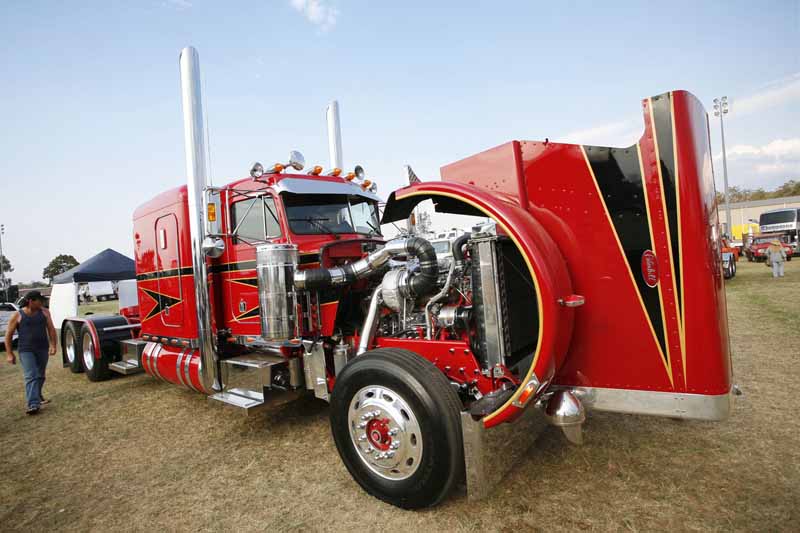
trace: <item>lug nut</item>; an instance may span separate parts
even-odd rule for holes
[[[391,447],[392,450],[396,450],[400,447],[400,443],[398,442],[394,442],[396,443],[392,443],[390,447]]]
[[[388,432],[389,436],[396,436],[399,432],[399,428],[393,428]]]
[[[366,433],[358,438],[359,441],[362,442],[367,440],[367,438]]]
[[[356,426],[360,429],[365,429],[367,425],[367,422],[362,422]]]

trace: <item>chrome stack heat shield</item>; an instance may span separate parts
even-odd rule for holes
[[[296,245],[288,244],[266,244],[258,246],[256,261],[262,338],[267,341],[285,341],[296,337],[296,296],[294,288],[294,275],[298,262],[298,249]]]
[[[326,112],[327,125],[328,133],[329,151],[331,169],[336,168],[343,169],[343,162],[342,143],[338,101],[334,100],[328,106]]]
[[[188,207],[192,255],[192,266],[195,288],[197,330],[200,352],[200,370],[203,388],[208,391],[223,389],[219,380],[218,364],[211,318],[210,297],[208,283],[208,271],[205,254],[202,245],[205,238],[205,212],[204,197],[207,180],[205,133],[200,83],[199,57],[195,47],[186,47],[181,52],[179,58],[186,158]]]

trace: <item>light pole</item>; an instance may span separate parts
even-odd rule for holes
[[[726,215],[726,229],[729,238],[733,238],[729,193],[726,154],[723,115],[728,114],[728,103],[726,95],[721,97],[713,99],[714,115],[719,117],[720,123],[723,167],[724,191]]]
[[[5,227],[4,224],[0,224],[0,288],[2,288],[3,299],[2,300],[4,303],[7,299],[7,290],[5,280],[5,271],[4,267],[5,263],[5,258],[2,251],[2,235],[4,235],[4,231]]]

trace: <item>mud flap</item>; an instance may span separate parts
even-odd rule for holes
[[[533,407],[528,409],[512,423],[504,423],[486,430],[482,420],[474,420],[468,411],[461,411],[461,421],[464,449],[467,491],[468,499],[472,501],[483,499],[492,494],[497,486],[513,467],[517,465],[530,450],[538,437],[548,424],[541,409]]]

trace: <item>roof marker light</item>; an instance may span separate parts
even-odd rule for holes
[[[329,172],[328,173],[329,176],[338,177],[341,175],[342,169],[337,167],[338,168],[334,168]]]
[[[366,190],[372,185],[372,181],[368,180],[364,180],[361,185],[362,190]]]
[[[250,173],[251,177],[255,179],[257,179],[264,175],[264,169],[261,163],[257,162],[255,162],[251,168]]]
[[[323,170],[322,166],[317,165],[313,167],[307,172],[308,175],[312,175],[317,176],[321,174]]]
[[[352,181],[355,179],[356,175],[354,172],[349,172],[345,177],[346,180],[348,181]]]

